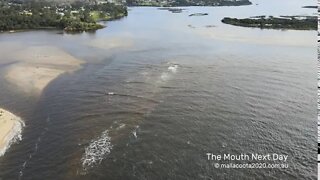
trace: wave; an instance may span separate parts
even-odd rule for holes
[[[179,66],[176,64],[171,64],[167,69],[167,71],[162,73],[160,77],[160,78],[162,81],[166,81],[170,79],[171,78],[171,74],[175,74],[177,71]]]
[[[174,65],[170,65],[168,68],[168,70],[174,73],[176,73],[178,68],[178,65],[176,64],[172,64]]]
[[[132,132],[133,135],[136,140],[138,138],[137,133],[138,128],[139,130],[139,126],[138,124]]]
[[[6,139],[4,143],[4,147],[1,149],[0,150],[0,156],[3,156],[5,153],[11,146],[12,145],[22,140],[22,131],[25,124],[21,119],[22,118],[16,117],[16,121],[13,126],[10,132],[9,133],[6,137]]]
[[[115,95],[115,93],[113,92],[106,92],[107,95]]]
[[[49,128],[45,127],[38,138],[36,142],[33,150],[29,155],[27,159],[25,160],[20,169],[19,174],[19,178],[18,178],[19,180],[22,179],[23,175],[23,173],[28,163],[33,157],[37,152],[39,148],[39,144],[41,143],[42,138],[46,133],[49,130],[47,129]],[[50,117],[48,116],[46,120],[47,123],[50,123]]]
[[[85,171],[87,169],[95,166],[101,163],[102,160],[110,153],[113,146],[112,146],[111,142],[111,138],[108,133],[110,132],[107,129],[106,131],[102,132],[101,136],[94,140],[92,140],[90,144],[85,148],[85,152],[82,157],[81,162],[82,160],[82,165]]]
[[[163,81],[167,81],[170,77],[169,73],[165,72],[161,74],[160,79]]]
[[[118,130],[123,128],[127,125],[122,123],[115,129]]]

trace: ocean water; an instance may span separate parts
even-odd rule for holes
[[[310,15],[317,14],[317,9],[300,8],[305,5],[316,5],[316,1],[287,0],[283,1],[255,0],[251,6],[235,7],[186,7],[182,13],[176,14],[153,7],[131,7],[127,18],[106,23],[107,27],[94,33],[70,34],[62,34],[58,31],[33,31],[9,34],[0,34],[0,43],[20,43],[26,46],[38,46],[42,45],[57,46],[73,56],[87,62],[78,71],[60,76],[49,84],[38,98],[16,92],[6,81],[4,77],[9,60],[0,58],[0,105],[21,117],[25,123],[20,142],[11,146],[4,156],[0,157],[0,179],[172,179],[316,179],[317,125],[317,52],[316,31],[274,30],[264,30],[231,26],[219,22],[224,17],[246,17],[258,15]],[[265,153],[275,153],[288,155],[288,169],[215,169],[213,161],[207,161],[207,152],[219,154]],[[190,13],[207,12],[209,16],[189,17]]]

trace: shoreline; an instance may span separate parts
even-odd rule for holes
[[[0,108],[0,157],[3,156],[10,147],[13,144],[19,141],[21,141],[22,138],[21,135],[22,130],[25,125],[21,118],[4,109]]]
[[[19,29],[1,30],[0,29],[0,33],[15,33],[31,31],[51,30],[59,31],[63,33],[72,34],[76,33],[89,32],[96,32],[97,30],[107,28],[107,26],[105,25],[99,24],[102,22],[108,22],[122,19],[123,18],[127,16],[125,15],[121,15],[119,16],[111,17],[107,19],[99,19],[93,23],[97,26],[95,28],[89,29],[73,29],[66,27],[67,28],[51,27],[43,27],[33,28]]]

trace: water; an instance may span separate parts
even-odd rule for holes
[[[60,47],[75,57],[87,61],[79,71],[60,76],[48,85],[39,98],[16,92],[1,76],[0,81],[0,105],[23,118],[26,125],[23,131],[21,142],[12,146],[0,160],[0,178],[6,179],[180,179],[316,179],[316,92],[316,31],[295,31],[265,30],[237,27],[223,24],[219,21],[225,16],[236,17],[245,17],[259,15],[311,15],[316,13],[316,9],[302,9],[303,5],[316,5],[315,1],[286,0],[280,2],[276,1],[256,0],[252,6],[238,7],[188,7],[180,15],[150,7],[140,7],[130,8],[128,17],[118,21],[108,22],[106,28],[93,33],[73,34],[61,34],[57,31],[33,31],[0,35],[0,42],[15,50],[28,46],[50,45]],[[228,153],[234,154],[247,153],[276,153],[289,155],[289,169],[215,169],[212,162],[207,160],[206,152],[219,154]],[[9,59],[1,58],[0,73],[4,76],[7,64],[14,63]],[[188,14],[207,11],[208,16],[189,18]],[[207,28],[208,24],[216,27]],[[22,44],[18,48],[15,43]]]

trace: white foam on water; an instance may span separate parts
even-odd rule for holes
[[[172,64],[174,65],[170,65],[168,68],[168,70],[174,73],[176,73],[178,68],[178,65],[176,64]]]
[[[48,131],[48,127],[45,127],[42,131],[35,144],[33,152],[30,153],[28,158],[24,162],[21,167],[20,171],[19,172],[19,180],[23,178],[23,174],[24,170],[26,167],[28,163],[37,152],[39,148],[39,144],[41,143],[42,138],[46,133]],[[46,120],[47,126],[49,122],[50,124],[50,117],[48,116]]]
[[[122,123],[115,129],[118,130],[123,128],[127,125]]]
[[[176,73],[179,66],[176,64],[171,64],[167,69],[167,71],[162,73],[160,77],[160,78],[162,81],[166,81],[170,79],[173,73],[174,74]]]
[[[115,93],[111,91],[112,92],[109,92],[105,90],[105,94],[108,95],[115,95]]]
[[[89,169],[87,168],[93,167],[101,163],[102,160],[110,153],[113,146],[112,146],[111,142],[111,138],[108,134],[108,130],[102,132],[101,136],[91,141],[91,143],[85,148],[85,152],[82,157],[81,159],[84,170]]]
[[[38,137],[37,142],[35,144],[34,150],[31,154],[30,152],[28,159],[23,163],[19,172],[19,179],[22,179],[24,168],[25,170],[26,166],[31,159],[32,159],[33,155],[35,155],[37,153],[38,149],[38,145],[41,141],[41,137]]]
[[[135,129],[134,129],[132,133],[135,138],[137,139],[137,130],[139,129],[139,125],[137,125]]]
[[[137,138],[137,134],[136,130],[132,132],[135,138]]]
[[[6,140],[4,148],[0,149],[0,156],[3,156],[8,149],[9,149],[11,145],[17,143],[22,140],[22,131],[25,124],[21,119],[22,118],[17,118],[15,123],[13,127],[9,133],[6,138]]]
[[[162,73],[160,77],[162,81],[167,81],[170,77],[168,73],[167,72],[163,72],[165,73]]]

